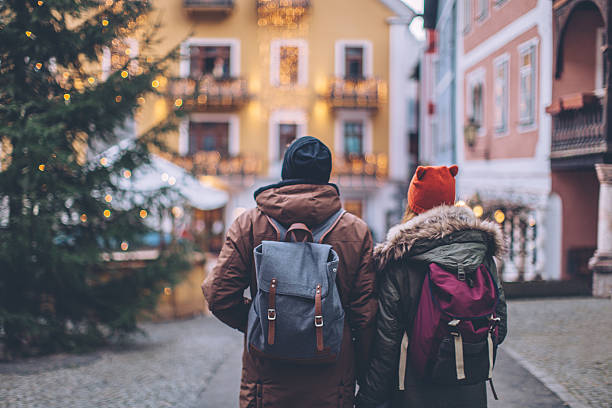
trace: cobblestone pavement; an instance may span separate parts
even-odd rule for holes
[[[509,302],[509,335],[505,347],[510,348],[523,364],[529,366],[539,373],[538,377],[547,377],[555,385],[561,386],[561,393],[567,392],[569,399],[576,400],[571,406],[612,407],[612,302],[608,299],[577,298],[515,301]]]
[[[81,356],[61,355],[11,363],[0,364],[0,408],[33,407],[48,408],[71,407],[138,408],[143,407],[236,408],[241,362],[242,336],[209,316],[185,321],[144,325],[148,338],[139,337],[131,347],[119,351],[107,350]],[[513,355],[532,364],[559,381],[571,394],[595,407],[610,407],[610,326],[610,302],[591,299],[567,299],[563,300],[523,301],[510,302],[510,335],[500,352],[494,375],[495,385],[502,400],[489,402],[491,408],[559,408],[568,406],[520,365],[504,349],[509,348]]]
[[[206,403],[209,386],[230,355],[242,348],[242,335],[210,318],[197,318],[191,320],[168,323],[143,325],[149,338],[139,338],[135,344],[121,351],[103,351],[85,356],[61,356],[45,357],[25,362],[0,364],[0,407],[73,408],[106,408],[175,407],[180,408],[215,407]],[[239,367],[239,361],[231,360],[233,366]],[[234,383],[237,396],[239,379]]]

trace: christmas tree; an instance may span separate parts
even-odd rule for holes
[[[152,6],[145,0],[5,0],[0,2],[0,339],[8,355],[53,352],[59,350],[78,350],[102,344],[137,329],[137,319],[142,311],[153,308],[164,286],[172,283],[187,266],[185,251],[179,244],[166,244],[152,261],[135,263],[128,269],[111,267],[112,254],[134,248],[150,230],[147,221],[165,210],[156,206],[161,190],[142,197],[126,189],[124,183],[134,171],[150,162],[150,148],[163,148],[162,135],[174,125],[170,119],[125,144],[131,120],[146,96],[154,93],[173,54],[152,57],[156,42],[154,25],[146,22]],[[103,151],[114,145],[114,157],[104,157]]]

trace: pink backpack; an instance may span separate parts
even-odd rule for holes
[[[451,385],[479,383],[491,379],[497,348],[497,325],[500,319],[495,316],[495,309],[499,298],[497,286],[490,272],[481,264],[475,271],[466,273],[460,265],[457,273],[448,272],[435,263],[431,263],[423,284],[419,303],[410,338],[408,354],[412,366],[423,380],[430,383]]]

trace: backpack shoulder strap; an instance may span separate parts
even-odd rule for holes
[[[280,241],[284,241],[286,237],[288,230],[288,229],[283,226],[280,222],[273,218],[267,215],[266,216],[266,217],[277,233],[277,240]]]
[[[312,229],[313,239],[313,243],[321,243],[327,235],[337,224],[342,216],[346,211],[342,208],[341,208],[324,222],[318,226]]]

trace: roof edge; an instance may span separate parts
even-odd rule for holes
[[[400,0],[378,0],[385,6],[392,11],[399,17],[414,18],[418,13],[407,4]]]

